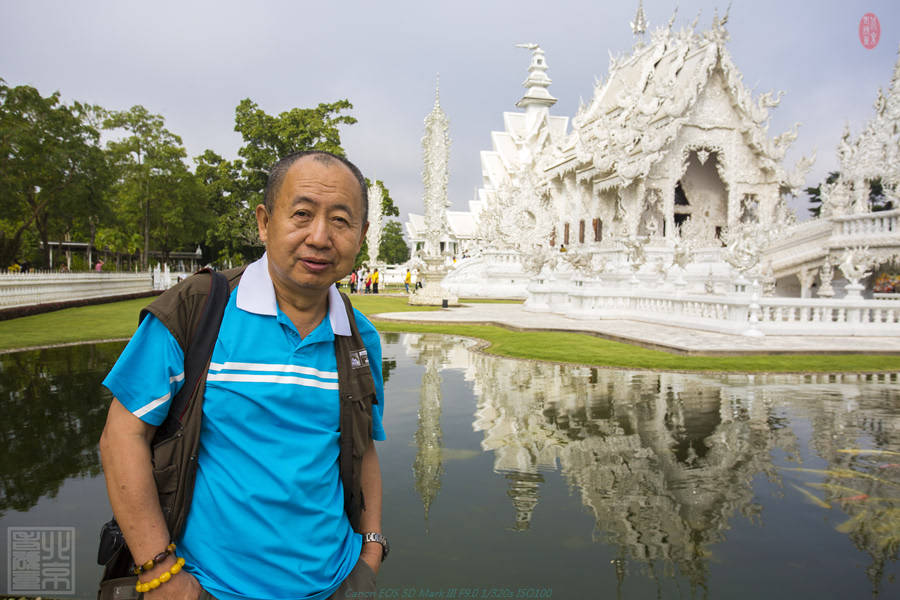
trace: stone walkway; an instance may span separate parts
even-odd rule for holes
[[[524,330],[560,331],[590,333],[604,338],[682,354],[699,355],[786,354],[798,353],[811,354],[859,353],[864,354],[900,354],[900,337],[816,336],[769,336],[757,338],[626,320],[576,319],[554,314],[526,311],[521,304],[472,303],[436,311],[382,313],[375,316],[379,319],[408,322],[450,324],[454,323],[489,324]]]

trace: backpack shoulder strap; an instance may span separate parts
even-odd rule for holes
[[[172,401],[168,417],[158,429],[157,438],[163,438],[180,428],[182,419],[195,390],[200,383],[210,361],[232,285],[227,275],[204,268],[162,295],[141,312],[141,320],[148,314],[153,314],[162,321],[182,347],[184,354],[184,384]]]

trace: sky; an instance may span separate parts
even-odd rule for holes
[[[629,55],[635,40],[629,25],[637,10],[637,1],[559,0],[345,1],[257,0],[176,1],[0,0],[0,76],[9,85],[32,85],[46,95],[58,90],[66,101],[78,100],[122,110],[138,104],[165,118],[167,128],[181,137],[191,158],[209,148],[229,158],[235,157],[242,140],[234,130],[234,109],[243,98],[250,98],[269,114],[349,98],[358,123],[342,128],[343,147],[368,177],[385,181],[404,221],[408,212],[423,213],[423,122],[433,105],[438,74],[441,104],[450,121],[451,150],[449,196],[453,210],[465,210],[482,180],[479,152],[491,149],[490,131],[503,129],[503,111],[516,111],[531,54],[514,44],[534,41],[544,49],[552,83],[549,91],[559,99],[550,114],[574,117],[581,99],[590,100],[596,76],[606,80],[610,55]],[[754,98],[765,91],[784,91],[780,106],[771,110],[770,135],[777,135],[800,123],[799,136],[785,158],[789,170],[801,156],[817,155],[806,184],[816,185],[837,166],[836,147],[846,123],[856,136],[871,117],[878,88],[888,89],[900,42],[900,4],[896,0],[732,1],[728,14],[728,48]],[[698,30],[708,29],[716,9],[721,17],[729,6],[727,0],[643,1],[650,29],[665,26],[676,8],[675,29],[689,26],[699,13]],[[867,50],[859,39],[859,21],[866,12],[878,16],[882,33],[877,47]],[[803,219],[807,200],[803,195],[791,204]]]

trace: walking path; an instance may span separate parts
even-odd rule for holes
[[[681,354],[710,355],[771,354],[844,354],[849,353],[872,354],[900,354],[900,337],[841,336],[769,336],[756,338],[627,320],[575,319],[550,313],[526,311],[521,304],[504,304],[474,303],[436,311],[380,313],[374,316],[379,319],[403,322],[452,324],[456,323],[497,325],[513,329],[576,332],[592,334],[608,339]]]

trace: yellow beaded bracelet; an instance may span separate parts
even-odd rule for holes
[[[134,575],[139,575],[154,568],[157,564],[161,562],[176,550],[176,546],[174,543],[170,543],[165,549],[164,551],[158,554],[140,566],[136,565],[133,565],[131,570]]]
[[[138,593],[144,593],[157,588],[162,584],[167,582],[182,569],[185,563],[184,557],[179,557],[174,565],[167,571],[161,574],[159,577],[147,582],[143,582],[139,581],[136,585],[135,588]]]

